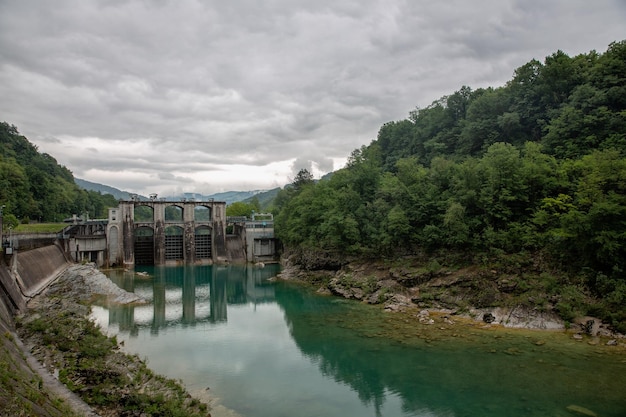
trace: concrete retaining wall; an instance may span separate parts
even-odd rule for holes
[[[26,251],[14,251],[13,256],[5,256],[0,263],[0,301],[2,305],[1,313],[9,313],[11,316],[26,308],[28,298],[34,296],[60,274],[64,272],[70,265],[60,246],[54,244]]]
[[[24,252],[20,251],[14,255],[14,266],[13,270],[16,274],[16,279],[22,290],[23,294],[30,297],[36,294],[43,288],[53,279],[66,270],[70,264],[60,247],[56,245],[52,245]]]
[[[26,309],[26,300],[21,291],[15,279],[11,274],[6,265],[2,264],[0,267],[0,299],[3,309],[1,313],[8,313],[8,316],[2,314],[2,318],[6,320],[22,310]]]

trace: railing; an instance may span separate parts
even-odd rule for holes
[[[244,223],[247,221],[247,217],[245,216],[227,216],[226,219],[227,223]]]

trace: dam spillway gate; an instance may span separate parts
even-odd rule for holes
[[[226,229],[225,202],[207,201],[157,201],[153,200],[147,201],[132,200],[120,202],[117,208],[109,210],[109,217],[107,227],[107,246],[109,263],[113,265],[135,265],[148,264],[152,265],[212,263],[226,259]]]

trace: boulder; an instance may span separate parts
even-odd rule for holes
[[[488,323],[493,323],[496,319],[496,317],[491,313],[485,313],[482,318],[483,322]]]

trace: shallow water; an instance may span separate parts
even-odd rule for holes
[[[193,267],[138,267],[136,271],[146,271],[150,277],[140,277],[128,272],[110,271],[108,276],[120,286],[142,296],[150,302],[143,306],[94,307],[94,316],[102,326],[124,343],[124,349],[147,359],[150,367],[158,372],[182,381],[192,393],[208,393],[233,414],[246,417],[283,416],[568,416],[577,415],[566,407],[583,407],[605,417],[626,415],[626,355],[623,348],[589,344],[592,340],[575,341],[565,333],[495,329],[460,321],[449,325],[436,316],[434,325],[424,325],[408,315],[384,312],[379,308],[333,297],[317,295],[308,288],[296,283],[267,281],[279,271],[277,267],[199,266]],[[217,407],[212,414],[216,417],[222,408]]]

